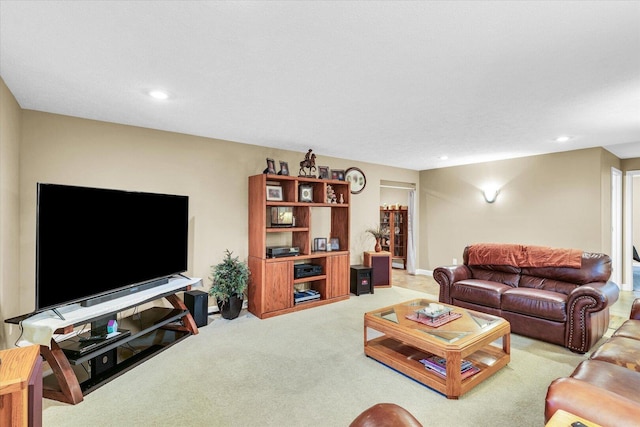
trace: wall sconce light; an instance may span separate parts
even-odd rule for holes
[[[487,187],[483,189],[483,194],[484,198],[487,203],[494,203],[499,193],[499,189],[496,187]]]

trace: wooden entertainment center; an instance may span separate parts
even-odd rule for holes
[[[22,323],[24,328],[44,329],[53,328],[56,335],[50,339],[49,346],[40,341],[40,353],[54,373],[43,378],[43,396],[52,399],[71,404],[80,403],[85,395],[190,335],[199,333],[197,327],[189,311],[177,293],[189,290],[199,279],[177,278],[165,285],[96,305],[62,313],[66,319],[55,318],[51,311],[40,313],[29,318],[23,316],[6,320],[7,323]],[[104,318],[105,314],[117,316],[118,329],[127,331],[127,335],[107,339],[95,348],[81,353],[68,351],[92,333],[78,328]],[[138,312],[139,306],[165,298],[173,308],[157,306]],[[119,317],[123,312],[135,308],[134,313],[124,317]]]
[[[249,177],[249,251],[248,264],[252,274],[248,291],[249,311],[261,319],[334,302],[349,298],[349,280],[350,258],[349,254],[350,200],[350,183],[345,181],[266,174],[262,174]],[[296,223],[286,226],[268,224],[272,208],[290,208]],[[268,258],[267,248],[273,242],[288,247],[298,247],[299,255]],[[294,279],[294,265],[305,263],[321,266],[322,273]],[[311,289],[319,294],[319,299],[296,303],[293,290],[297,289]],[[338,250],[314,250],[315,238],[326,239],[325,244],[330,246],[331,238],[338,238]],[[325,214],[330,217],[325,225],[329,230],[322,228],[322,219]],[[336,202],[327,201],[332,189],[335,193]],[[316,221],[320,223],[319,229],[312,228]]]

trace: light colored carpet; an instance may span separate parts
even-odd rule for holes
[[[341,302],[264,320],[245,313],[231,322],[217,318],[196,336],[190,337],[86,396],[85,401],[75,406],[44,400],[44,426],[346,426],[363,410],[378,402],[394,402],[404,407],[426,426],[544,426],[544,400],[548,385],[555,378],[568,375],[586,355],[577,355],[564,348],[512,334],[512,355],[510,364],[458,400],[449,400],[436,392],[365,356],[363,352],[363,312],[419,297],[425,297],[424,293],[397,287],[376,289],[374,295],[366,294]]]

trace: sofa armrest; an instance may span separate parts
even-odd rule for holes
[[[561,378],[553,381],[548,389],[545,404],[545,423],[549,420],[559,408],[603,426],[629,427],[637,425],[637,421],[640,417],[640,405],[625,397],[600,388],[584,381],[572,378]]]
[[[567,301],[567,323],[565,341],[565,346],[573,351],[581,353],[587,352],[598,339],[600,339],[606,330],[606,326],[600,322],[600,326],[592,323],[592,314],[603,311],[616,302],[619,295],[619,288],[614,282],[608,281],[606,282],[596,282],[585,284],[574,289],[569,295]],[[606,317],[608,322],[608,312],[606,316],[602,315],[601,317]]]
[[[588,312],[596,312],[601,311],[615,303],[618,299],[620,290],[617,285],[611,281],[605,282],[592,282],[575,288],[568,296],[567,304],[570,306],[569,313],[578,309],[588,308]]]
[[[631,309],[630,318],[631,319],[640,320],[640,298],[638,298],[633,301]]]
[[[433,277],[440,286],[439,301],[445,303],[450,304],[452,303],[450,289],[452,285],[458,281],[471,278],[471,270],[465,265],[460,265],[456,266],[445,266],[436,268],[433,272]]]

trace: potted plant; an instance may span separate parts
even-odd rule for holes
[[[367,229],[366,232],[370,234],[374,237],[376,241],[375,248],[375,252],[379,252],[382,250],[381,245],[381,239],[387,234],[386,229],[383,228],[378,225],[379,226],[372,227]]]
[[[210,295],[216,298],[222,317],[226,319],[232,319],[237,318],[241,310],[245,291],[249,281],[250,271],[245,263],[238,260],[238,257],[231,257],[232,253],[227,249],[225,252],[225,256],[222,262],[212,267],[212,285],[209,291]]]

